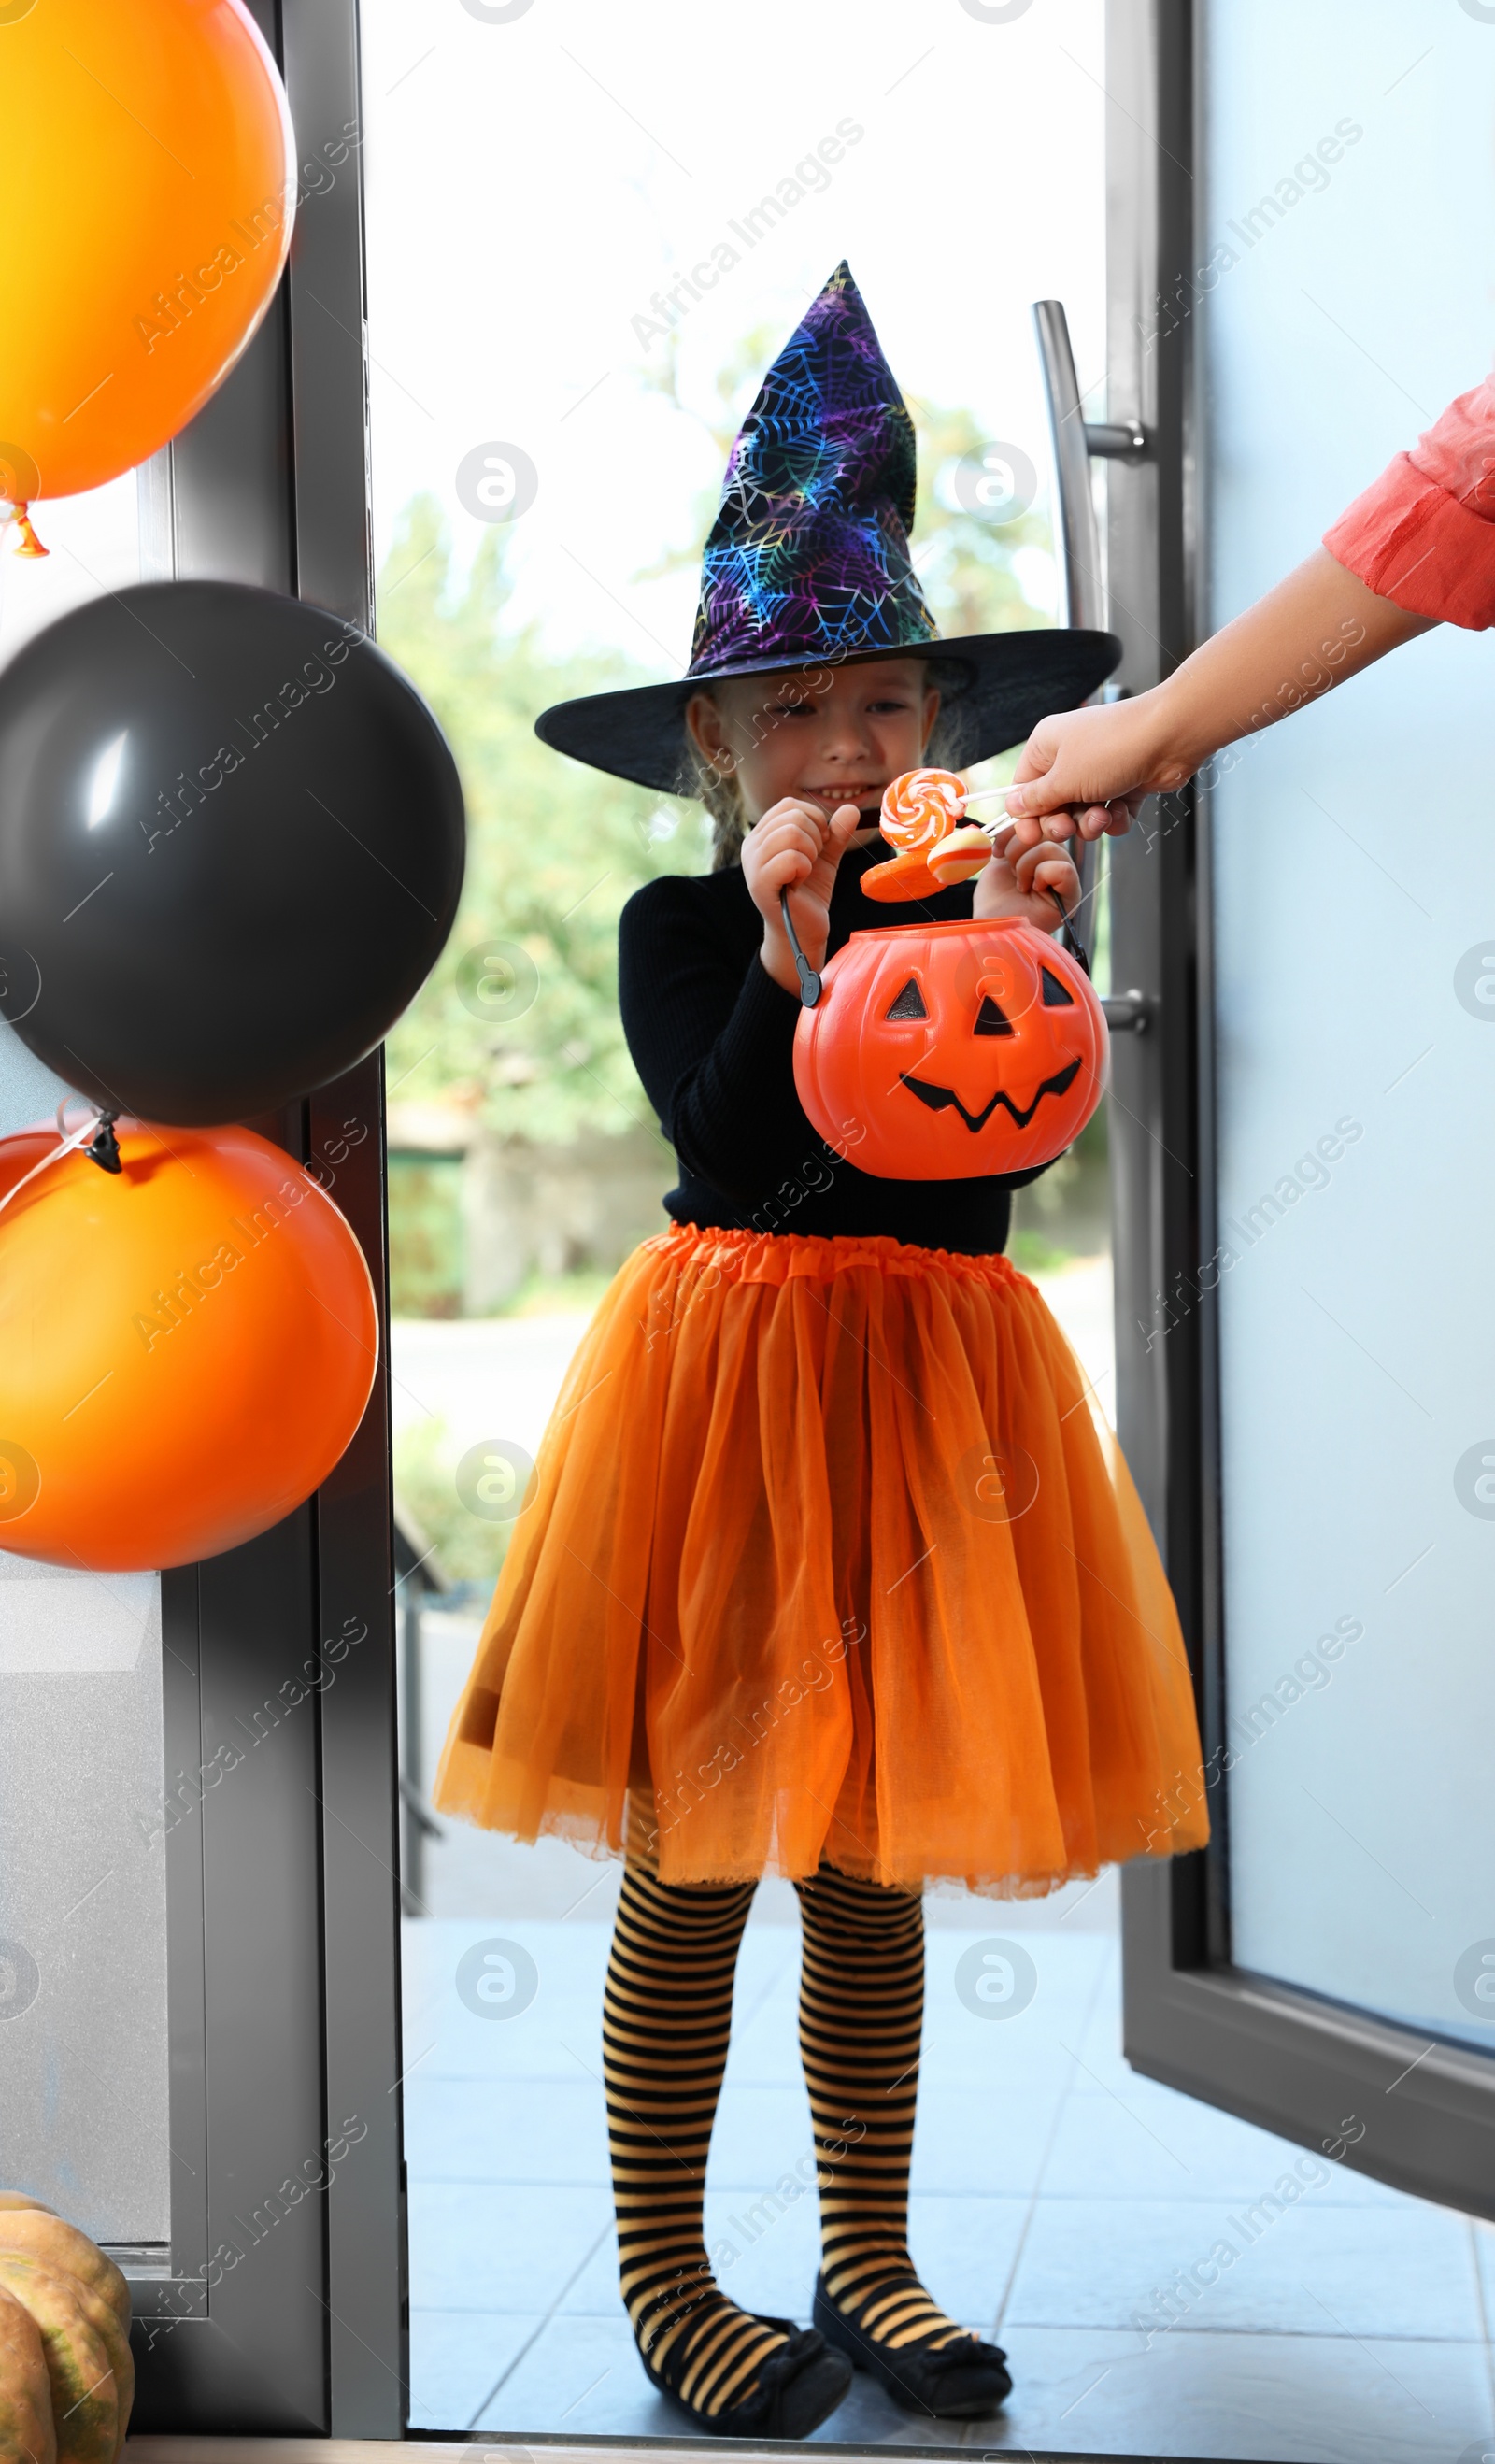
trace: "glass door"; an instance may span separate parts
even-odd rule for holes
[[[1495,1665],[1488,1647],[1488,1373],[1484,1248],[1493,1185],[1481,1123],[1489,1083],[1486,916],[1495,907],[1487,642],[1445,627],[1368,680],[1254,745],[1212,791],[1220,1370],[1232,1946],[1240,1964],[1495,2055],[1495,1806],[1481,1743],[1495,1717]],[[1288,129],[1266,106],[1270,24],[1212,11],[1205,33],[1210,210],[1253,197],[1252,241],[1206,308],[1207,622],[1222,621],[1489,363],[1491,244],[1456,266],[1433,242],[1448,218],[1484,236],[1495,213],[1489,33],[1466,11],[1430,59],[1418,60],[1404,10],[1316,11],[1309,38],[1299,33],[1293,122],[1317,133],[1286,182],[1267,179]],[[1352,20],[1379,83],[1374,104],[1327,117]],[[1415,177],[1442,166],[1438,203],[1424,217],[1390,208],[1384,172],[1394,157]],[[1284,419],[1287,369],[1312,370],[1319,409]],[[1289,889],[1293,879],[1321,885],[1324,935]]]
[[[1157,1030],[1117,1064],[1132,1124],[1118,1134],[1121,1426],[1148,1489],[1199,1657],[1215,1845],[1191,1872],[1128,1878],[1128,2050],[1138,2065],[1397,2186],[1487,2217],[1495,2213],[1495,1922],[1488,1890],[1495,1829],[1482,1745],[1495,1708],[1487,1637],[1487,1377],[1484,925],[1494,892],[1484,640],[1447,627],[1218,759],[1191,793],[1152,806],[1116,859],[1117,964],[1156,999]],[[1199,7],[1193,16],[1114,14],[1131,34],[1110,138],[1133,176],[1114,184],[1111,353],[1133,385],[1154,443],[1151,468],[1112,478],[1111,567],[1131,684],[1144,685],[1308,553],[1340,509],[1487,366],[1495,54],[1474,0],[1433,21],[1388,1],[1368,8]],[[1308,645],[1280,706],[1314,698],[1334,646]]]

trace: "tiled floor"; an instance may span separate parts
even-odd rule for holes
[[[957,2315],[1008,2347],[1017,2388],[1001,2416],[950,2429],[950,2441],[990,2453],[1044,2447],[1073,2453],[1472,2464],[1495,2440],[1490,2320],[1495,2303],[1495,2233],[1391,2191],[1137,2077],[1120,2057],[1114,1931],[1076,1932],[1066,1916],[942,1903],[931,1933],[924,2077],[913,2176],[913,2252],[933,2290]],[[407,1928],[407,2130],[411,2226],[413,2426],[494,2434],[684,2436],[690,2425],[644,2380],[618,2303],[599,2065],[600,1999],[608,1928],[590,1915],[606,1889],[569,1918],[413,1922]],[[798,1935],[780,1897],[767,1891],[743,1945],[731,2061],[711,2167],[707,2224],[722,2284],[747,2306],[805,2314],[816,2268],[809,2118],[794,2043]],[[955,1994],[955,1962],[970,1941],[1019,1931],[1039,1970],[1030,2007],[1000,2024],[974,2015]],[[539,1984],[531,2006],[502,2023],[475,2015],[458,1997],[454,1973],[463,1951],[501,1931],[534,1957]],[[820,2441],[931,2444],[931,2427],[899,2414],[862,2377]]]

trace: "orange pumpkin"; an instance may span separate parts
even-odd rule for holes
[[[32,2464],[114,2464],[126,2435],[136,2375],[129,2344],[131,2307],[127,2283],[117,2268],[86,2235],[25,2194],[0,2192],[0,2459],[30,2458]]]
[[[75,2278],[42,2267],[29,2257],[0,2249],[0,2286],[30,2314],[40,2337],[50,2383],[58,2464],[114,2464],[122,2443],[120,2379],[115,2365],[127,2347],[113,2313]]]
[[[952,1179],[1019,1173],[1051,1161],[1072,1143],[1094,1111],[1105,1089],[1109,1058],[1108,1031],[1101,1004],[1082,965],[1053,938],[1016,918],[856,932],[825,966],[819,1001],[800,1012],[794,1056],[796,1084],[804,1111],[828,1144],[873,1177],[903,1179]]]
[[[56,2437],[53,2415],[51,2379],[40,2333],[26,2307],[0,2287],[0,2455],[37,2464],[56,2464]]]

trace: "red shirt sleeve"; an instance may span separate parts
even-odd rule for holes
[[[1412,451],[1397,455],[1380,477],[1352,503],[1323,538],[1326,549],[1378,595],[1412,613],[1475,629],[1495,626],[1495,379],[1488,379],[1452,403]]]

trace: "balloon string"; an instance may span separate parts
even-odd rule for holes
[[[14,553],[21,558],[45,558],[51,553],[40,541],[32,523],[27,505],[23,502],[13,504],[9,518],[15,526],[19,539]]]
[[[40,1173],[71,1152],[91,1141],[108,1115],[102,1112],[93,1114],[76,1132],[66,1133],[63,1120],[68,1099],[57,1106],[56,1116],[59,1145],[49,1152],[0,1198],[0,1212]]]

